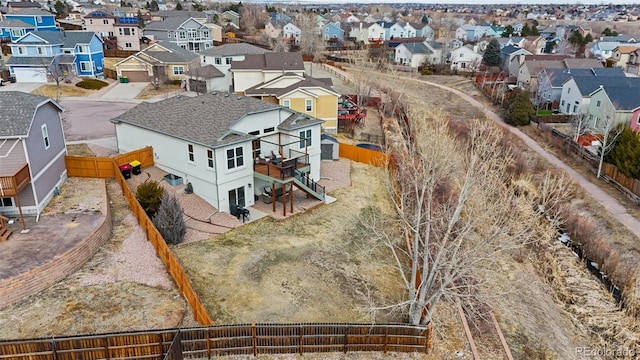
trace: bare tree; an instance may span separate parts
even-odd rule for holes
[[[407,314],[409,323],[417,325],[430,323],[438,304],[442,300],[478,300],[479,287],[484,283],[478,276],[478,270],[491,268],[495,263],[498,254],[518,248],[535,239],[535,230],[538,225],[538,205],[547,208],[543,203],[567,195],[561,191],[535,196],[515,188],[515,181],[530,183],[528,178],[513,171],[514,153],[501,139],[505,135],[492,124],[475,120],[455,131],[448,125],[444,115],[431,117],[422,110],[408,113],[411,132],[402,146],[392,149],[393,170],[388,173],[388,187],[397,217],[377,217],[370,228],[371,249],[376,245],[388,247],[407,292],[406,301],[376,307],[371,310],[400,310]],[[558,189],[549,184],[548,189]]]
[[[305,13],[298,17],[298,23],[297,25],[300,30],[300,35],[299,46],[302,53],[306,55],[313,55],[313,61],[317,60],[321,55],[322,51],[325,49],[322,37],[320,36],[318,24],[312,13]]]
[[[603,131],[604,132],[603,137],[598,148],[598,154],[599,160],[597,174],[597,178],[600,178],[601,175],[603,162],[605,157],[615,146],[617,138],[621,135],[624,129],[623,124],[617,125],[615,121],[610,114],[605,117],[605,121]]]
[[[571,116],[569,121],[571,134],[573,141],[576,142],[580,139],[578,138],[588,132],[588,120],[589,114],[581,112]]]

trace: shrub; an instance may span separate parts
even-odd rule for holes
[[[508,107],[506,111],[505,118],[505,122],[511,125],[515,126],[528,125],[531,117],[536,113],[531,103],[528,93],[524,92],[519,92],[513,99]]]
[[[172,194],[165,192],[162,197],[160,206],[157,212],[153,218],[153,222],[156,227],[164,239],[169,244],[176,244],[181,243],[186,232],[186,225],[183,218],[183,211],[176,197]]]
[[[136,197],[139,202],[144,210],[150,218],[153,218],[160,206],[162,198],[164,193],[164,189],[157,181],[151,180],[152,181],[147,181],[142,184],[138,186],[136,193]]]
[[[84,79],[76,84],[76,86],[82,88],[92,90],[98,90],[108,85],[109,84],[105,82],[97,79]]]

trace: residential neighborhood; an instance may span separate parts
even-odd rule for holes
[[[0,253],[0,354],[19,357],[68,355],[74,358],[193,358],[354,353],[417,358],[585,358],[615,343],[620,357],[635,358],[638,342],[640,231],[640,87],[640,6],[629,4],[443,4],[397,3],[366,4],[145,1],[0,1]]]

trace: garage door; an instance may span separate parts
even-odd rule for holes
[[[23,83],[47,83],[47,75],[45,69],[21,68],[14,68],[14,73],[16,78],[16,82]]]
[[[126,76],[129,80],[129,82],[148,82],[150,81],[148,73],[145,71],[122,71],[122,76]]]

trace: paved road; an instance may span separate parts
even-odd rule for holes
[[[541,147],[538,143],[516,128],[504,123],[503,119],[481,102],[466,94],[456,89],[443,85],[423,80],[413,79],[413,80],[451,92],[478,108],[488,117],[503,127],[522,140],[529,147],[544,158],[551,164],[557,168],[562,169],[590,194],[599,203],[633,233],[640,238],[640,221],[627,212],[625,208],[614,198],[581,174]]]
[[[130,102],[109,102],[84,99],[76,99],[62,98],[60,104],[66,109],[62,116],[65,120],[65,135],[67,141],[75,141],[93,139],[115,138],[115,129],[114,124],[109,120],[120,115],[137,104]]]

